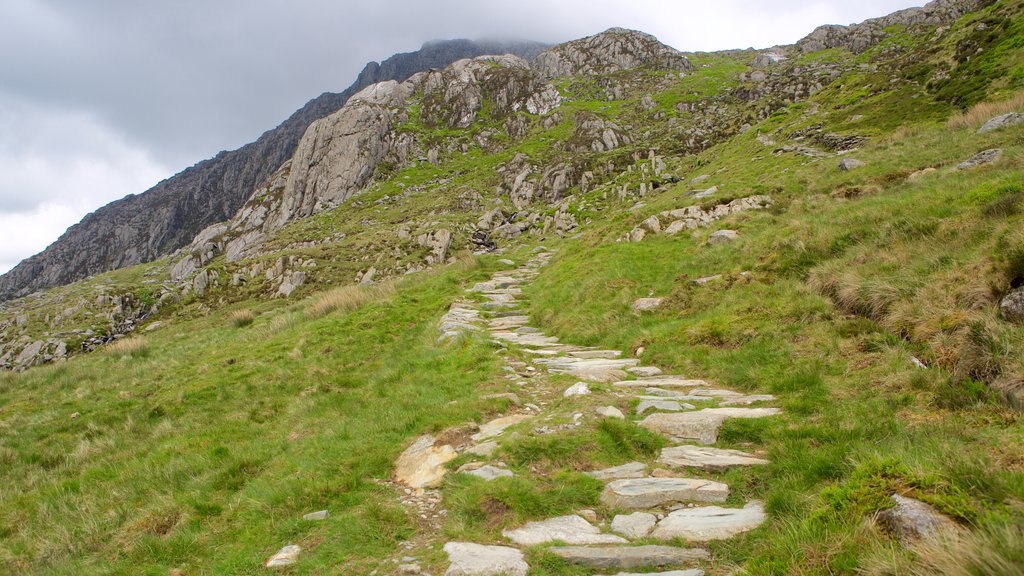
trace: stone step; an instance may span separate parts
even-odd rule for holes
[[[443,549],[447,553],[450,565],[444,576],[526,576],[529,569],[522,552],[514,548],[499,546],[487,546],[473,543],[461,542],[448,542]]]
[[[636,412],[638,416],[642,416],[644,413],[652,410],[662,412],[679,412],[685,410],[693,410],[696,408],[691,404],[681,403],[675,400],[661,399],[649,399],[644,399],[637,405]]]
[[[529,323],[529,316],[508,316],[493,320],[488,323],[488,327],[492,330],[505,331],[510,329],[523,327]]]
[[[602,492],[600,499],[602,503],[611,508],[634,509],[654,508],[665,504],[677,502],[693,502],[710,503],[725,502],[730,491],[726,484],[704,479],[674,478],[640,478],[616,480],[609,483]]]
[[[762,502],[752,501],[741,509],[712,506],[681,509],[672,512],[660,521],[650,534],[651,538],[659,540],[670,540],[678,538],[694,542],[728,539],[738,534],[755,529],[767,519]]]
[[[628,380],[615,382],[614,385],[618,387],[631,388],[666,387],[670,388],[674,387],[691,388],[707,386],[707,382],[702,380],[684,378],[680,376],[656,376],[654,377],[642,378],[635,380]]]
[[[594,526],[578,515],[569,515],[541,521],[530,522],[520,528],[503,531],[503,536],[519,546],[532,546],[554,542],[562,542],[566,544],[574,545],[624,544],[628,542],[621,537],[610,534],[603,534],[600,529]]]
[[[675,468],[696,468],[714,471],[720,471],[734,466],[767,465],[768,461],[738,450],[719,449],[703,446],[684,445],[662,449],[657,462],[662,465]]]
[[[575,358],[584,359],[615,359],[621,357],[622,352],[618,350],[586,350],[588,351],[571,352],[569,355]]]
[[[649,415],[639,423],[643,427],[679,442],[696,442],[706,445],[716,443],[721,423],[730,418],[758,418],[775,415],[781,413],[781,409],[775,408],[709,408],[693,412],[669,413],[657,413]]]
[[[557,337],[544,336],[543,334],[520,334],[513,332],[493,332],[492,337],[498,340],[528,347],[544,347],[559,343]]]
[[[696,568],[691,569],[681,570],[675,570],[664,572],[627,573],[625,572],[619,572],[613,576],[704,576],[705,572],[703,570]]]
[[[632,462],[626,464],[601,470],[586,472],[586,474],[596,479],[604,481],[642,478],[647,476],[648,465],[638,462]]]
[[[541,358],[534,362],[546,365],[549,371],[555,373],[568,374],[581,379],[599,382],[611,382],[625,376],[624,369],[636,365],[639,361],[635,359],[584,359],[560,357],[556,358]]]
[[[688,549],[670,546],[607,546],[603,547],[566,546],[549,548],[549,552],[570,563],[594,569],[640,569],[676,567],[710,559],[710,553],[706,550],[698,548]]]
[[[626,370],[630,373],[638,377],[652,377],[662,375],[662,370],[656,367],[650,366],[637,366]]]

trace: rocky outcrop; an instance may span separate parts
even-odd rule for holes
[[[627,240],[635,242],[642,241],[649,233],[671,235],[675,235],[683,231],[703,227],[708,225],[715,221],[740,212],[768,208],[772,203],[771,197],[759,195],[734,200],[726,204],[720,204],[707,208],[699,206],[690,206],[680,209],[662,212],[645,220],[628,234]],[[669,223],[663,226],[662,221]]]
[[[985,5],[991,4],[993,0],[935,0],[922,7],[915,7],[895,12],[886,16],[867,20],[861,23],[847,26],[835,25],[820,26],[797,43],[797,47],[803,54],[833,48],[844,48],[856,54],[862,53],[878,43],[886,37],[886,28],[893,26],[913,27],[920,26],[942,26],[953,22],[962,16]]]
[[[619,28],[611,28],[603,33],[558,45],[539,54],[533,61],[533,67],[548,78],[586,74],[605,74],[645,66],[660,69],[687,71],[692,69],[692,64],[681,52],[661,43],[654,36],[641,32]]]
[[[88,215],[42,252],[25,260],[0,278],[0,301],[20,297],[37,290],[65,284],[102,272],[153,260],[187,245],[206,227],[233,217],[258,187],[270,177],[292,156],[308,127],[315,121],[336,112],[355,94],[367,86],[387,80],[404,81],[417,72],[446,66],[457,60],[487,54],[515,54],[530,59],[544,48],[542,44],[530,42],[484,42],[454,40],[426,44],[417,52],[395,55],[381,63],[371,62],[362,71],[354,84],[341,93],[326,93],[312,100],[277,127],[264,133],[256,142],[201,162],[158,184],[146,192],[113,202]]]

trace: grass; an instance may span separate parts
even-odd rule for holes
[[[238,263],[213,262],[223,280],[242,273],[249,280],[175,302],[160,295],[167,261],[105,275],[17,303],[11,336],[31,340],[107,328],[96,299],[128,293],[158,309],[161,329],[115,341],[102,352],[0,378],[0,566],[22,574],[256,574],[267,557],[287,543],[304,547],[294,574],[373,573],[426,541],[423,563],[434,574],[447,566],[438,546],[445,538],[501,543],[501,531],[527,521],[591,508],[607,520],[614,512],[599,504],[600,484],[585,471],[654,458],[666,441],[637,426],[629,400],[615,399],[626,421],[592,418],[598,400],[561,398],[572,378],[539,376],[523,386],[545,387],[548,434],[532,434],[533,422],[503,436],[496,456],[517,476],[488,483],[464,474],[449,474],[441,491],[449,516],[440,533],[427,533],[387,483],[395,457],[415,437],[484,421],[511,408],[511,402],[481,397],[519,388],[502,364],[527,357],[473,337],[437,346],[437,321],[466,288],[500,270],[496,257],[459,255],[456,263],[405,276],[405,269],[422,266],[429,251],[414,239],[445,227],[462,243],[481,212],[510,205],[495,195],[499,168],[521,152],[540,167],[563,162],[595,173],[591,189],[565,191],[582,227],[565,240],[538,234],[500,243],[516,262],[542,242],[559,253],[527,289],[533,323],[567,342],[616,349],[666,370],[745,392],[775,394],[782,417],[725,423],[718,446],[764,453],[771,465],[707,476],[731,485],[730,506],[761,499],[770,513],[766,526],[732,540],[712,543],[711,576],[741,568],[751,574],[980,574],[1021,572],[1024,431],[1021,414],[1002,402],[1024,383],[1024,332],[999,318],[998,301],[1024,274],[1022,127],[977,136],[975,129],[990,117],[1021,106],[1012,50],[1018,18],[998,26],[1006,38],[979,33],[976,23],[1020,3],[996,3],[949,30],[938,45],[896,29],[884,45],[855,57],[839,49],[801,57],[797,65],[830,66],[841,75],[808,101],[765,110],[734,96],[753,53],[693,54],[696,70],[684,78],[646,70],[560,84],[567,100],[550,130],[536,118],[518,143],[500,136],[483,148],[472,139],[498,123],[487,115],[467,132],[425,127],[416,104],[402,129],[435,144],[456,143],[440,165],[391,165],[363,195],[275,232],[264,255]],[[924,500],[960,523],[970,533],[954,545],[903,550],[872,521],[894,492]],[[715,204],[754,194],[770,194],[774,204],[671,237],[652,235],[638,244],[621,239],[651,214],[701,203]],[[635,143],[606,154],[577,156],[567,152],[576,113],[600,115],[634,134]],[[838,157],[812,158],[775,150],[783,144],[813,145],[818,132],[866,137],[852,155],[866,164],[851,173],[838,170]],[[986,57],[950,72],[965,84],[928,85],[965,40],[986,42],[1004,55],[1005,66]],[[264,272],[286,257],[303,259],[308,280],[290,300],[276,299]],[[584,574],[540,549],[528,550],[533,576]],[[700,115],[682,103],[723,110],[699,144],[682,142]],[[666,159],[668,177],[643,199],[634,193],[651,182],[646,155],[652,146]],[[952,168],[981,149],[1004,148],[1000,163],[966,173]],[[688,180],[702,174],[721,191],[710,200],[694,200]],[[711,248],[705,239],[722,227],[740,231],[740,241]],[[666,298],[656,312],[633,314],[633,301],[653,295]],[[365,286],[348,285],[371,265],[385,281]],[[621,83],[624,99],[607,102],[605,88]],[[328,508],[324,522],[304,522],[303,513]],[[721,280],[698,286],[693,280],[718,274]],[[527,209],[549,215],[552,206],[535,204]],[[451,468],[480,459],[463,455]],[[649,93],[656,109],[638,105]]]

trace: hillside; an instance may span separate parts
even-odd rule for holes
[[[254,190],[292,156],[301,136],[311,123],[338,110],[357,92],[372,84],[388,80],[403,81],[415,73],[434,68],[442,68],[459,59],[494,53],[509,53],[530,57],[539,52],[544,45],[531,42],[512,42],[452,40],[425,44],[419,51],[394,55],[381,63],[369,62],[351,86],[339,93],[325,93],[311,100],[278,126],[265,132],[254,142],[232,151],[224,151],[161,182],[147,191],[115,201],[88,215],[42,252],[25,260],[0,277],[0,301],[23,296],[41,290],[70,283],[97,274],[155,260],[185,246],[202,228],[232,217]]]
[[[0,523],[0,571],[21,574],[434,574],[459,575],[709,574],[1024,574],[1024,189],[1024,1],[942,1],[853,26],[819,28],[795,46],[713,53],[682,53],[641,32],[616,29],[549,48],[528,61],[514,56],[477,57],[366,88],[304,131],[289,159],[274,167],[235,213],[207,227],[174,254],[2,304],[0,335]]]

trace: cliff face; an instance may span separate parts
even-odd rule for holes
[[[199,163],[158,184],[146,192],[113,202],[88,215],[42,252],[25,260],[0,278],[0,301],[15,298],[38,290],[69,283],[99,273],[153,260],[168,254],[192,241],[198,232],[212,224],[230,219],[260,185],[293,155],[302,136],[312,123],[340,109],[352,95],[369,85],[388,80],[404,81],[417,72],[446,66],[457,60],[492,53],[508,53],[531,58],[544,49],[543,45],[530,42],[488,42],[454,40],[428,43],[419,51],[395,55],[380,63],[372,62],[366,65],[354,84],[341,93],[326,93],[312,100],[277,127],[265,133],[255,142]]]

